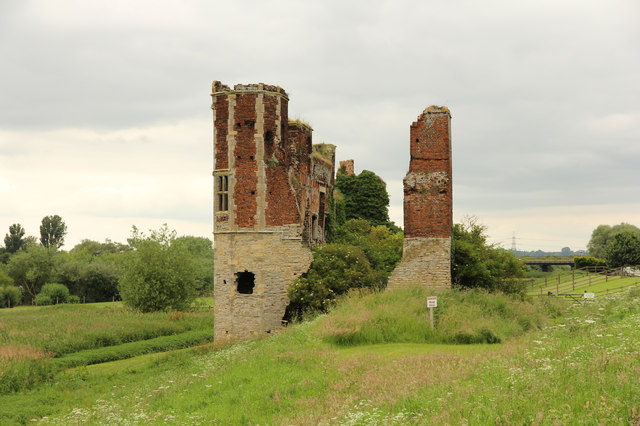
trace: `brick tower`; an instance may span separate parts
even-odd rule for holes
[[[304,123],[288,121],[288,95],[280,87],[261,84],[235,85],[233,90],[216,80],[212,87],[214,162],[214,336],[216,341],[248,339],[277,330],[280,326],[288,303],[287,290],[295,278],[307,270],[312,260],[310,245],[324,241],[325,214],[328,210],[328,195],[332,187],[335,152],[333,145],[324,145],[320,154],[311,142],[311,127]]]
[[[410,162],[409,171],[404,180],[404,233],[403,258],[390,277],[388,285],[389,290],[410,285],[419,285],[430,288],[451,286],[451,240],[452,222],[451,139],[450,126],[451,116],[447,107],[430,106],[426,109],[410,127]]]

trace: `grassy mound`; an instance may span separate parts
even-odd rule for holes
[[[547,299],[527,299],[523,300],[502,294],[495,294],[480,290],[450,290],[430,291],[416,287],[411,289],[361,295],[354,293],[348,296],[328,315],[323,317],[318,327],[320,334],[326,341],[340,345],[355,345],[389,343],[449,343],[461,344],[484,343],[499,343],[506,339],[521,335],[532,329],[541,328],[549,319],[560,312],[560,301]],[[426,305],[427,296],[438,295],[438,307],[434,309],[434,329],[430,328],[429,311]]]

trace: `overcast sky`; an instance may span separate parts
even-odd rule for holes
[[[640,4],[637,0],[523,1],[501,0],[465,1],[314,1],[70,1],[0,0],[0,238],[13,223],[22,223],[28,234],[38,236],[41,217],[58,213],[69,227],[64,249],[69,250],[82,239],[125,241],[133,224],[144,230],[166,223],[181,234],[212,237],[212,144],[211,81],[220,80],[227,85],[262,82],[282,86],[290,95],[289,116],[307,121],[314,127],[314,141],[337,144],[337,160],[355,159],[356,171],[373,170],[385,180],[391,196],[391,218],[402,224],[402,181],[409,164],[409,126],[428,105],[447,105],[452,114],[454,220],[476,215],[494,241],[510,249],[514,232],[518,250],[584,249],[594,228],[600,224],[640,223]]]

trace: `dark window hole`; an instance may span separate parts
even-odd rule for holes
[[[253,290],[255,286],[255,274],[246,270],[243,272],[237,272],[236,275],[237,292],[241,294],[253,294]]]

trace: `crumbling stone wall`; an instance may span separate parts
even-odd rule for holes
[[[451,241],[452,219],[452,183],[450,113],[447,107],[430,106],[426,109],[410,127],[410,162],[409,171],[404,180],[404,233],[403,258],[390,277],[388,284],[389,289],[405,287],[409,285],[421,285],[427,287],[451,287]]]
[[[212,87],[214,162],[214,336],[217,341],[252,338],[279,329],[288,302],[287,289],[294,279],[308,269],[312,259],[309,245],[324,242],[324,222],[328,206],[327,194],[333,189],[334,147],[316,152],[312,143],[312,129],[306,123],[288,121],[288,96],[281,87],[261,84],[235,85],[233,90],[216,80]]]

